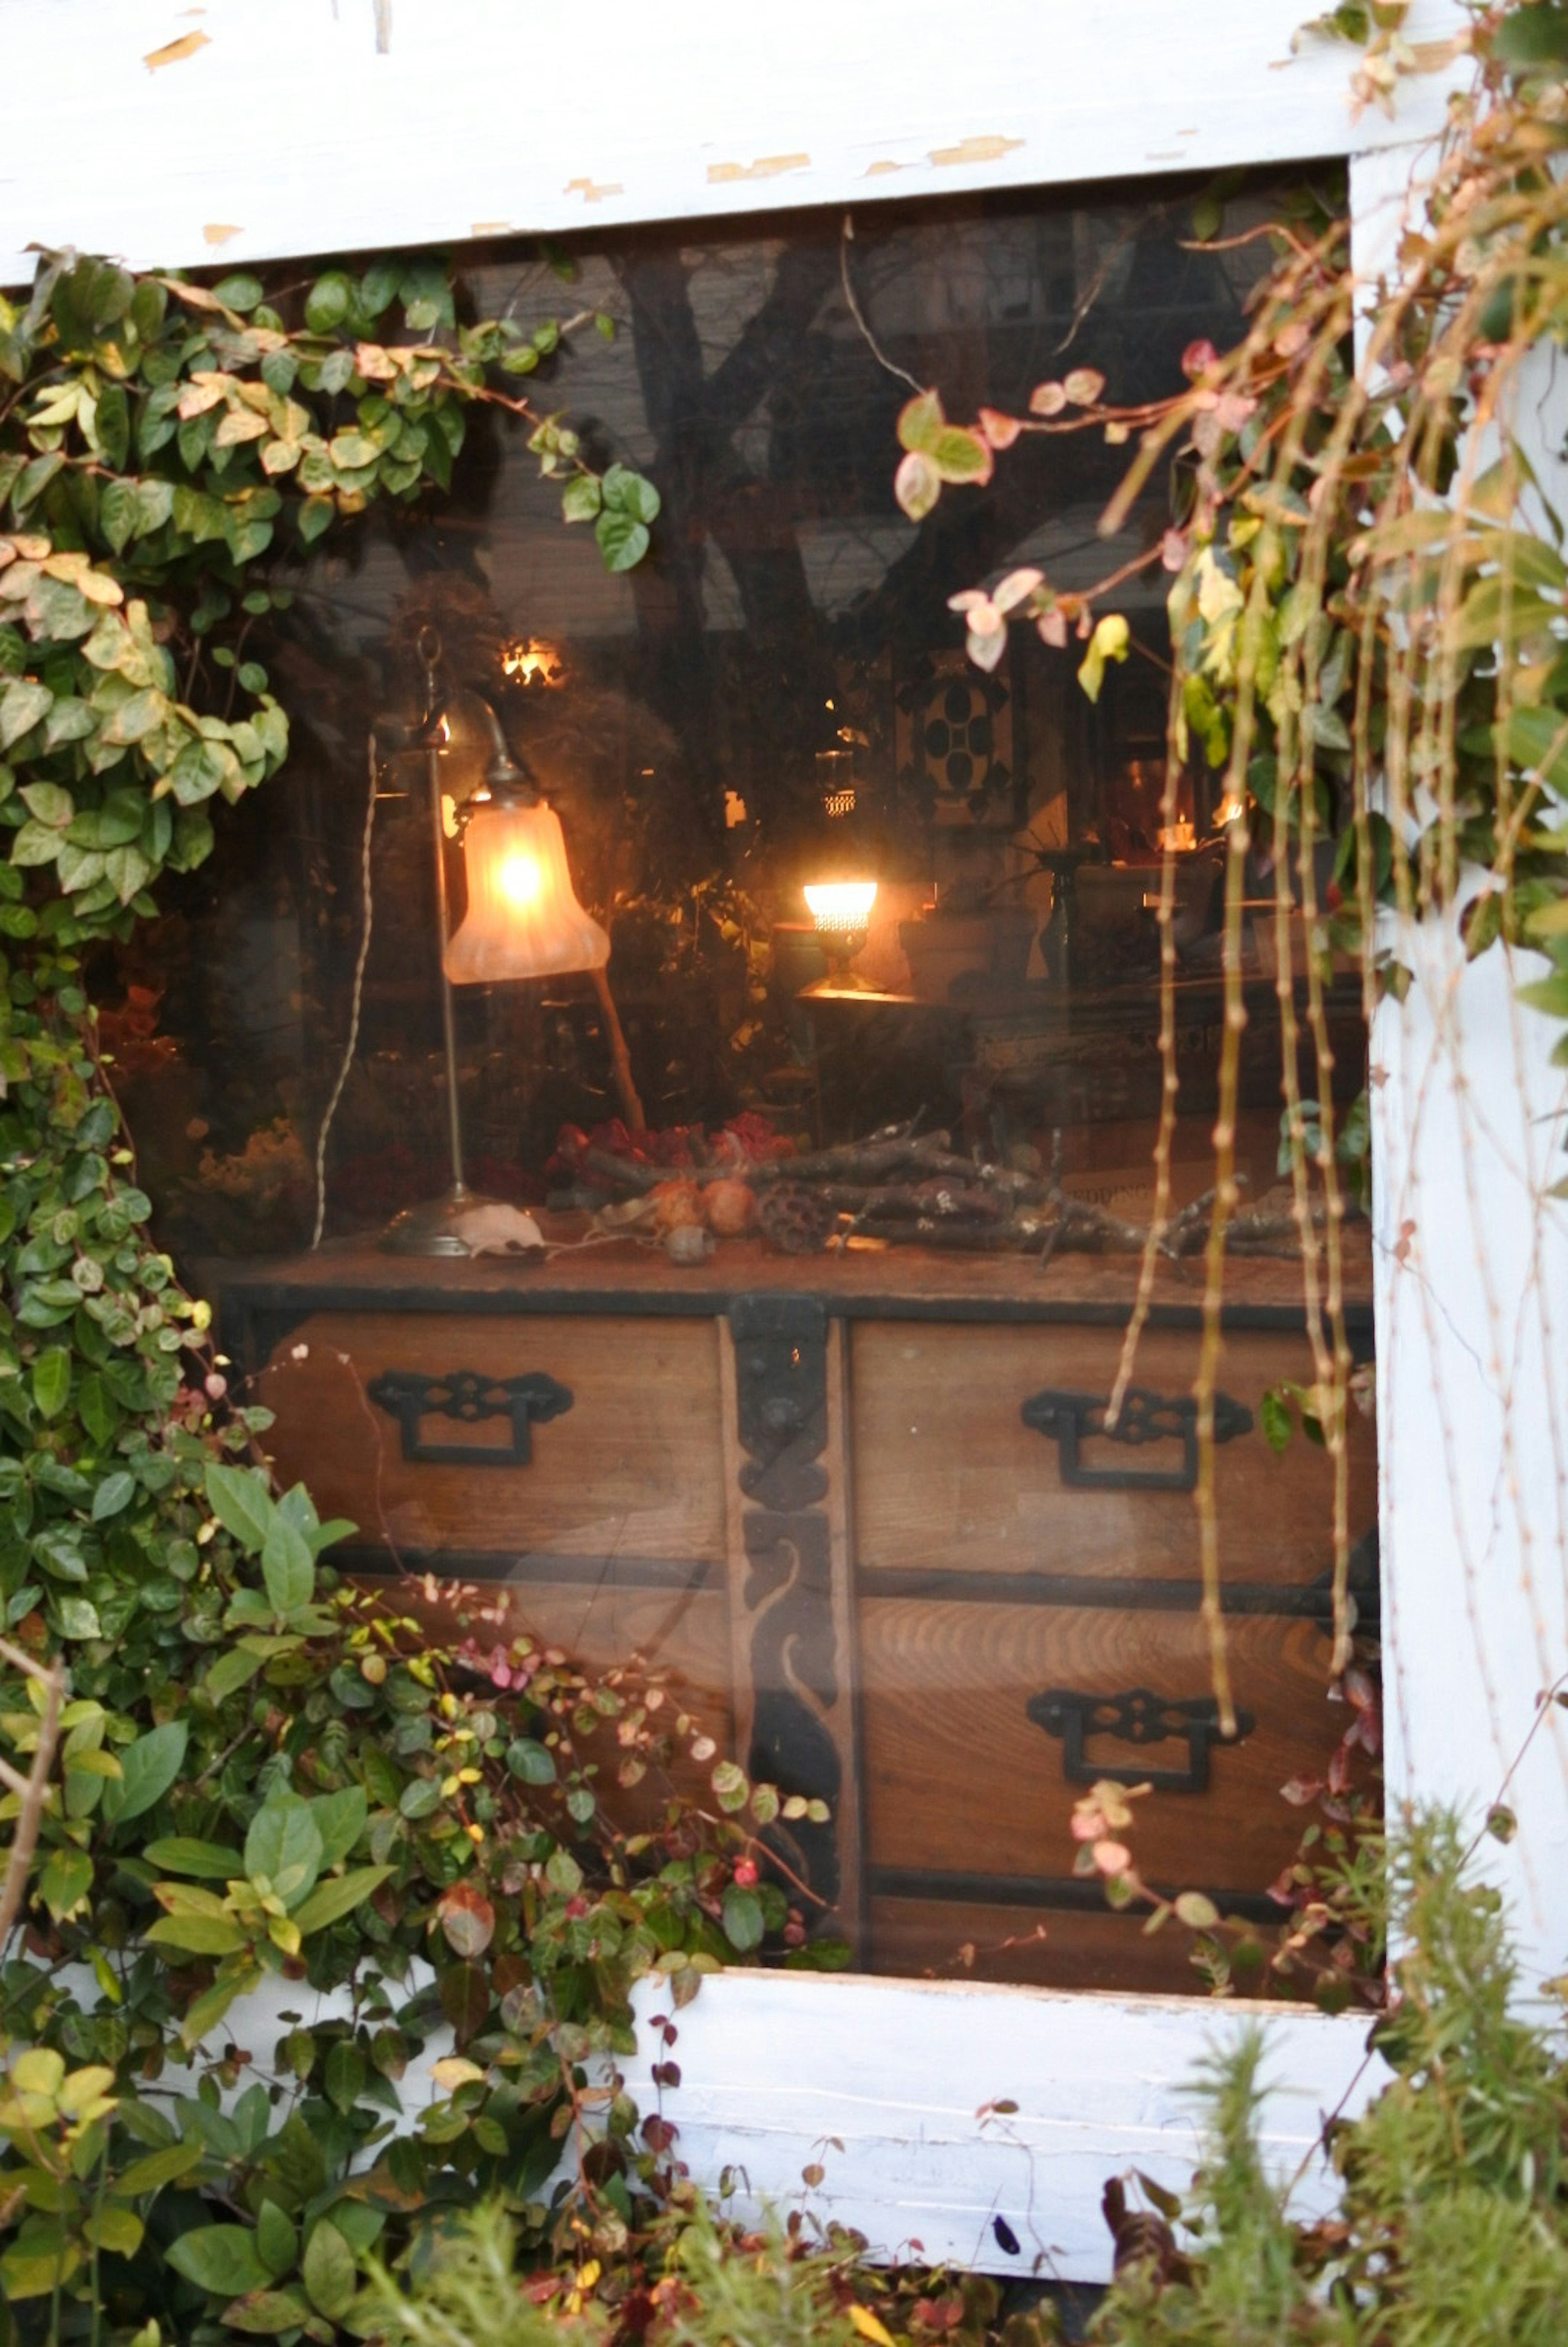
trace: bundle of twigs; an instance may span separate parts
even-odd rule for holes
[[[763,1234],[788,1252],[812,1252],[830,1241],[840,1248],[856,1236],[973,1251],[1038,1255],[1044,1263],[1061,1251],[1141,1255],[1149,1242],[1149,1227],[1069,1194],[1063,1184],[1063,1135],[1055,1133],[1050,1165],[1033,1169],[955,1153],[948,1131],[918,1133],[915,1119],[846,1143],[764,1163],[684,1168],[678,1173],[594,1149],[586,1153],[582,1171],[594,1188],[572,1193],[571,1203],[597,1205],[650,1196],[677,1180],[697,1189],[742,1180],[757,1196]],[[1263,1206],[1234,1212],[1227,1226],[1227,1245],[1236,1254],[1296,1254],[1301,1235],[1295,1213]],[[1208,1235],[1214,1195],[1210,1189],[1172,1215],[1159,1233],[1158,1252],[1172,1260],[1201,1253]]]

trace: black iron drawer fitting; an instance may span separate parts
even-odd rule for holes
[[[1090,1736],[1108,1736],[1134,1747],[1152,1746],[1170,1739],[1186,1739],[1188,1758],[1186,1768],[1141,1768],[1139,1778],[1158,1791],[1201,1794],[1207,1790],[1210,1750],[1216,1743],[1241,1741],[1256,1728],[1254,1717],[1238,1709],[1234,1737],[1223,1738],[1214,1698],[1171,1699],[1140,1686],[1120,1694],[1100,1695],[1059,1688],[1050,1688],[1028,1701],[1027,1715],[1033,1723],[1063,1743],[1063,1774],[1067,1782],[1093,1784],[1108,1773],[1089,1758],[1084,1748]]]
[[[575,1396],[565,1386],[541,1371],[495,1378],[465,1369],[437,1375],[389,1368],[367,1384],[369,1399],[399,1422],[402,1459],[415,1463],[504,1467],[522,1466],[531,1462],[531,1426],[555,1419],[573,1407]],[[511,1420],[512,1437],[509,1446],[423,1440],[420,1432],[423,1419],[440,1415],[469,1426],[501,1416]]]
[[[1057,1440],[1062,1483],[1075,1489],[1193,1491],[1196,1484],[1198,1452],[1196,1400],[1191,1396],[1165,1397],[1147,1388],[1130,1386],[1114,1429],[1104,1423],[1109,1397],[1048,1388],[1030,1396],[1021,1406],[1024,1424]],[[1085,1463],[1081,1446],[1091,1437],[1136,1449],[1161,1440],[1180,1440],[1184,1449],[1180,1466],[1140,1468]],[[1214,1396],[1214,1440],[1220,1444],[1250,1432],[1254,1422],[1251,1410],[1222,1392]]]

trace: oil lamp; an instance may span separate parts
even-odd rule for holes
[[[835,985],[852,984],[846,966],[866,945],[870,916],[878,894],[878,882],[871,869],[872,858],[863,838],[854,783],[852,751],[832,748],[816,754],[816,772],[824,820],[820,846],[812,860],[812,876],[804,885],[803,893]]]

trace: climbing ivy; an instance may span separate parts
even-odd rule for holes
[[[159,881],[210,852],[214,810],[265,783],[288,754],[288,720],[249,643],[255,620],[290,600],[278,562],[384,499],[441,495],[476,404],[517,416],[569,522],[590,523],[610,569],[640,560],[659,507],[654,487],[624,464],[596,469],[563,415],[532,407],[517,380],[555,367],[574,330],[608,319],[460,324],[450,273],[431,259],[329,271],[283,305],[245,274],[213,286],[53,254],[24,306],[0,299],[0,1610],[18,1649],[66,1668],[59,1780],[44,1818],[24,1935],[0,1954],[0,2338],[124,2336],[154,2316],[179,2338],[336,2336],[366,2257],[482,2186],[504,2191],[531,2239],[553,2240],[565,2193],[609,2239],[660,2178],[668,2138],[614,2086],[636,1977],[658,1965],[677,2004],[716,1965],[772,1949],[822,1962],[777,1869],[805,1804],[749,1782],[660,1684],[632,1665],[592,1677],[526,1638],[499,1646],[472,1599],[399,1611],[340,1583],[309,1495],[272,1490],[260,1448],[269,1414],[234,1403],[209,1319],[153,1241],[84,983],[84,954],[156,912]],[[25,1758],[38,1738],[42,1682],[15,1672],[0,1681],[0,1739]],[[434,2104],[407,2117],[396,2084],[434,2031],[447,2034]],[[268,1982],[286,1983],[274,2024],[233,2017]]]

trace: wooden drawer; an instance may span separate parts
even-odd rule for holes
[[[1047,1695],[1107,1698],[1145,1691],[1160,1703],[1209,1703],[1209,1665],[1203,1623],[1194,1614],[1075,1607],[864,1599],[858,1609],[867,1854],[873,1890],[887,1869],[901,1873],[905,1895],[920,1896],[922,1876],[942,1875],[949,1895],[967,1878],[967,1895],[1009,1905],[1007,1878],[1040,1885],[1071,1877],[1075,1850],[1069,1828],[1074,1802],[1096,1777],[1137,1783],[1164,1773],[1193,1781],[1195,1789],[1157,1789],[1138,1801],[1130,1840],[1140,1872],[1168,1886],[1261,1894],[1295,1851],[1303,1819],[1279,1794],[1288,1778],[1321,1770],[1345,1727],[1345,1711],[1328,1701],[1329,1636],[1315,1622],[1261,1616],[1230,1621],[1228,1642],[1235,1697],[1247,1733],[1231,1746],[1179,1731],[1141,1744],[1090,1731],[1074,1757],[1064,1713],[1042,1719]]]
[[[550,1555],[721,1563],[725,1555],[725,1502],[718,1330],[711,1320],[364,1311],[313,1314],[279,1342],[258,1384],[259,1398],[277,1414],[270,1440],[283,1481],[307,1480],[321,1514],[347,1516],[360,1527],[360,1541],[413,1566],[443,1551],[532,1560],[536,1573]],[[512,1415],[502,1413],[465,1421],[432,1411],[400,1416],[400,1375],[444,1379],[470,1371],[480,1383],[540,1375],[567,1390],[569,1403],[524,1432],[526,1463],[513,1463],[519,1444]]]
[[[910,1322],[857,1325],[852,1334],[851,1373],[856,1559],[862,1574],[881,1571],[1189,1580],[1198,1573],[1197,1522],[1189,1490],[1074,1485],[1060,1440],[1023,1422],[1023,1404],[1046,1389],[1106,1399],[1120,1362],[1121,1331],[1081,1327],[940,1327]],[[1265,1331],[1227,1334],[1218,1378],[1222,1390],[1251,1415],[1251,1426],[1216,1448],[1222,1570],[1238,1583],[1308,1583],[1331,1568],[1332,1462],[1298,1432],[1282,1456],[1271,1452],[1258,1427],[1262,1392],[1284,1378],[1311,1383],[1310,1351],[1304,1337]],[[1179,1436],[1135,1445],[1092,1437],[1079,1446],[1079,1472],[1181,1479],[1187,1460]],[[1139,1347],[1135,1383],[1171,1399],[1190,1397],[1200,1340],[1195,1332],[1147,1329]],[[1352,1538],[1376,1522],[1376,1483],[1373,1429],[1357,1414],[1350,1428]]]
[[[486,1584],[426,1598],[422,1582],[400,1583],[390,1600],[429,1625],[434,1637],[455,1644],[470,1635],[482,1655],[525,1632],[588,1670],[603,1670],[639,1661],[668,1688],[668,1717],[684,1709],[727,1755],[734,1748],[728,1607],[723,1584],[697,1569],[693,1585],[650,1588],[611,1570],[596,1580],[551,1581],[530,1574],[498,1586]],[[626,1830],[654,1824],[670,1787],[653,1772],[635,1798],[614,1785],[618,1755],[612,1729],[600,1732],[592,1751],[601,1767],[601,1791]],[[673,1779],[690,1798],[703,1799],[710,1789],[711,1764],[686,1760],[674,1769]]]
[[[881,1974],[1012,1983],[1047,1988],[1192,1993],[1202,1985],[1189,1960],[1193,1935],[1173,1923],[1152,1937],[1145,1932],[1146,1908],[1117,1913],[1105,1906],[1095,1885],[1084,1886],[1100,1905],[1069,1911],[1057,1908],[877,1895],[874,1884],[869,1904],[869,1937],[861,1965]]]

